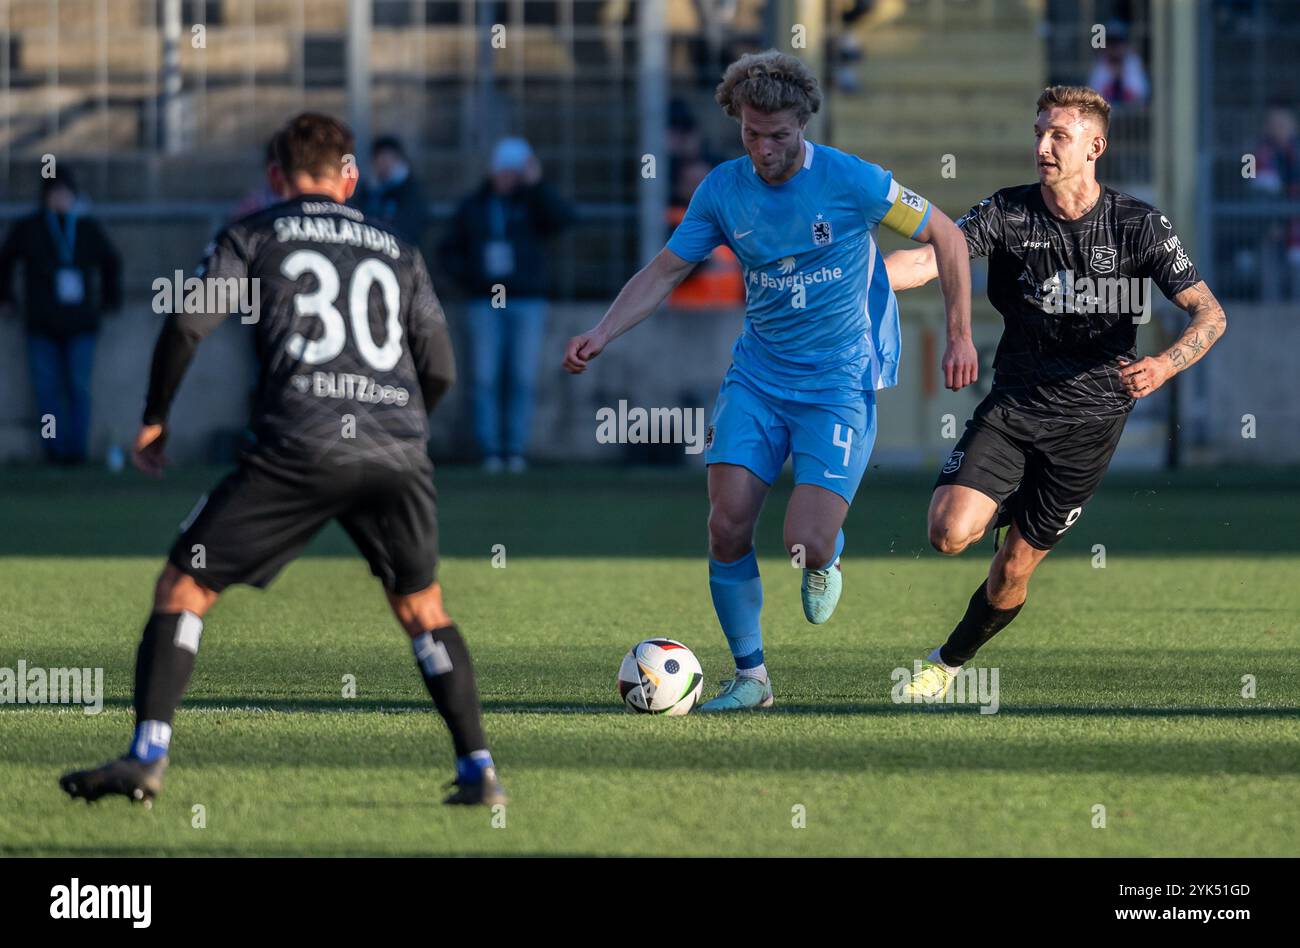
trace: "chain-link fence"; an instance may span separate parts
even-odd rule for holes
[[[1202,56],[1203,146],[1200,157],[1200,178],[1210,241],[1202,253],[1215,277],[1216,290],[1225,298],[1263,303],[1300,302],[1300,134],[1297,123],[1300,99],[1300,69],[1296,62],[1300,43],[1300,4],[1278,0],[1217,0],[1206,4],[1201,26]]]

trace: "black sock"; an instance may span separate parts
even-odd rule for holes
[[[971,660],[982,646],[1012,621],[1023,607],[1024,603],[1009,609],[997,609],[987,599],[987,579],[971,597],[965,614],[940,650],[941,661],[947,666],[959,666]]]
[[[479,701],[474,673],[468,650],[455,623],[426,632],[412,639],[412,647],[428,690],[438,711],[449,728],[457,757],[463,757],[473,752],[486,749]]]
[[[190,612],[174,613],[153,613],[145,627],[136,657],[134,703],[137,722],[158,721],[170,724],[187,688],[193,670],[203,626],[202,620]]]

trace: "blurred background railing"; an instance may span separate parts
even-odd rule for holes
[[[287,115],[307,107],[340,114],[356,128],[363,175],[370,141],[386,133],[400,135],[428,200],[430,223],[421,241],[464,348],[463,307],[439,265],[438,244],[455,203],[483,179],[491,145],[505,133],[527,137],[540,158],[547,181],[575,206],[578,221],[551,246],[549,281],[554,303],[539,386],[538,458],[620,459],[591,440],[591,413],[605,400],[691,397],[708,409],[736,323],[736,300],[683,304],[620,342],[630,358],[617,378],[568,380],[559,373],[557,351],[566,336],[585,327],[667,235],[673,215],[709,166],[740,154],[736,125],[719,112],[711,95],[725,65],[745,51],[775,46],[799,54],[822,75],[827,104],[808,134],[887,167],[954,217],[995,189],[1031,180],[1033,100],[1048,82],[1093,83],[1115,106],[1102,180],[1161,206],[1173,220],[1202,273],[1228,306],[1232,329],[1221,350],[1169,392],[1142,402],[1121,448],[1120,463],[1300,461],[1300,413],[1282,380],[1260,370],[1294,344],[1300,291],[1300,176],[1296,127],[1300,3],[1258,0],[444,0],[0,0],[0,224],[34,208],[45,155],[74,167],[92,212],[103,221],[124,256],[127,314],[107,328],[96,369],[95,452],[127,436],[134,422],[157,321],[146,308],[153,278],[192,267],[212,232],[261,187],[265,140]],[[903,297],[906,358],[900,388],[884,395],[878,458],[884,464],[930,464],[947,449],[944,416],[965,417],[982,391],[952,395],[938,383],[943,321],[937,291],[928,287]],[[0,458],[32,458],[38,448],[16,322],[0,322]],[[219,455],[246,406],[239,389],[218,424],[207,398],[177,408],[196,433],[181,456]],[[434,453],[448,459],[473,457],[466,402],[454,399],[438,416]],[[977,341],[990,360],[1000,320],[986,303],[977,272]],[[1182,316],[1159,309],[1142,342],[1149,351],[1168,343]],[[1239,433],[1243,414],[1266,415],[1267,450]],[[247,346],[231,327],[230,348],[200,359],[242,359]],[[637,353],[664,353],[676,339],[670,362],[637,363]],[[679,385],[652,378],[671,364]],[[214,374],[238,390],[245,374]],[[656,174],[644,176],[646,155],[657,158]],[[796,26],[808,42],[790,48]],[[886,251],[903,244],[882,234]]]

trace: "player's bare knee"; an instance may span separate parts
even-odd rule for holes
[[[451,624],[451,619],[442,604],[441,592],[439,584],[435,583],[414,593],[402,594],[387,591],[387,597],[391,608],[399,623],[410,636],[414,637],[430,630]]]
[[[431,615],[412,612],[403,614],[395,613],[399,624],[408,637],[415,638],[431,630],[441,628],[452,624],[451,618],[444,613],[440,615]]]
[[[710,557],[720,562],[732,562],[743,557],[752,546],[752,524],[729,515],[724,509],[716,507],[710,511],[708,523]]]
[[[744,557],[752,548],[752,541],[735,536],[724,538],[715,538],[711,536],[709,550],[711,558],[720,563],[731,563]]]
[[[835,555],[835,542],[833,537],[828,540],[824,538],[799,534],[786,534],[785,545],[792,559],[801,561],[805,567],[819,569],[829,562]]]
[[[929,527],[929,541],[936,551],[945,555],[955,555],[960,553],[978,538],[978,534],[973,536],[966,530],[958,530],[952,522],[944,520],[938,520],[931,523]]]
[[[198,581],[169,563],[160,575],[155,586],[154,601],[154,611],[165,613],[188,611],[201,617],[219,597],[218,593],[201,585]]]

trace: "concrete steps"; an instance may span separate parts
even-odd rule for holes
[[[1032,179],[1033,104],[1045,80],[1044,52],[1038,29],[1040,4],[1029,0],[883,0],[857,31],[867,53],[860,69],[861,94],[834,98],[833,131],[835,144],[890,169],[900,181],[921,192],[954,218],[994,190]],[[955,157],[955,177],[943,158]]]
[[[30,31],[34,34],[48,31],[53,21],[61,32],[94,28],[102,14],[111,26],[135,27],[152,23],[155,0],[60,0],[56,9],[48,0],[8,0],[8,27],[14,33]]]

